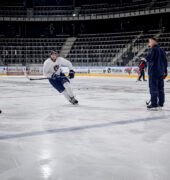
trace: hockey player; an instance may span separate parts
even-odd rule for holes
[[[155,38],[151,38],[150,40],[149,38],[149,43],[150,49],[147,56],[146,55],[146,59],[148,63],[149,84],[151,99],[151,104],[146,107],[149,109],[157,110],[157,107],[163,108],[165,99],[164,90],[164,79],[166,78],[167,74],[167,61],[165,52],[160,47],[158,44],[158,42]]]
[[[145,77],[146,63],[145,59],[141,58],[141,61],[139,65],[139,70],[140,74],[139,75],[138,81],[141,81],[142,76],[143,77],[143,81],[146,81]]]
[[[74,75],[75,73],[72,66],[71,62],[61,57],[59,57],[57,51],[52,51],[49,58],[44,62],[43,71],[44,75],[48,78],[50,78],[49,81],[53,87],[59,91],[61,93],[68,99],[70,103],[74,104],[78,104],[78,102],[75,98],[71,88],[69,79],[68,79],[62,71],[61,68],[61,66],[67,66],[69,69],[69,77],[70,79],[74,78]]]

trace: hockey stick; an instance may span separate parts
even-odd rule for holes
[[[33,80],[43,80],[52,79],[50,78],[30,78],[28,79],[32,81]]]
[[[30,78],[25,70],[25,68],[23,71],[26,78],[31,81],[34,80],[43,80],[52,79],[50,78]],[[74,88],[72,89],[79,90],[89,90],[89,88]],[[66,77],[59,77],[62,78],[68,78],[70,80],[69,76],[64,76]]]
[[[50,78],[30,78],[27,73],[25,69],[23,70],[25,77],[29,80],[41,80],[52,79]]]
[[[29,78],[28,76],[29,80],[33,81],[31,80],[48,80],[53,78]],[[68,76],[61,77],[60,75],[60,77],[61,79],[68,78]]]
[[[148,101],[146,101],[146,105],[149,105],[151,103],[151,99]]]
[[[53,78],[30,78],[27,73],[25,69],[23,71],[26,78],[31,81],[36,80],[48,80]],[[68,78],[69,80],[69,76],[66,76],[62,77],[59,78]]]

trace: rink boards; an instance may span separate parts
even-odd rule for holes
[[[74,66],[74,70],[75,70],[77,76],[93,76],[118,77],[138,77],[139,73],[139,68],[136,66],[95,66]],[[41,65],[31,65],[29,66],[0,66],[0,75],[24,75],[24,70],[26,70],[27,71],[29,75],[43,75],[43,66]],[[64,73],[68,74],[68,68],[66,67],[62,67]],[[170,67],[168,67],[168,74],[170,74]],[[146,73],[146,78],[147,76],[147,71]],[[170,79],[170,76],[169,77]]]

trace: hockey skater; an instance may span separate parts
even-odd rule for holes
[[[75,105],[76,104],[78,104],[78,102],[75,98],[71,87],[70,82],[68,78],[69,77],[70,79],[74,78],[75,73],[72,66],[71,62],[61,57],[59,57],[57,51],[52,51],[49,58],[44,62],[43,71],[44,75],[48,78],[49,78],[49,81],[53,87],[61,93],[67,98],[69,102]],[[69,69],[69,75],[67,78],[66,75],[62,72],[61,67],[61,66],[67,66]]]
[[[146,62],[144,58],[141,58],[139,66],[139,72],[140,72],[139,76],[138,81],[141,81],[142,76],[143,77],[143,81],[146,81],[145,76],[146,66],[147,68]]]
[[[164,79],[166,78],[167,74],[167,62],[166,55],[163,49],[162,50],[158,44],[158,42],[155,38],[151,38],[150,40],[149,38],[149,43],[150,49],[147,56],[146,55],[146,59],[148,63],[148,68],[149,82],[149,86],[151,98],[151,104],[146,107],[149,109],[154,110],[158,110],[158,107],[162,108],[164,105],[165,98],[164,89]]]

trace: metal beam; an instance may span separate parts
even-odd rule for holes
[[[31,17],[0,17],[0,21],[17,21],[22,22],[20,21],[27,22],[46,22],[51,21],[49,22],[56,21],[83,21],[96,20],[113,19],[124,18],[131,17],[144,16],[148,15],[161,14],[170,13],[170,7],[166,7],[168,8],[163,8],[151,10],[147,10],[133,11],[121,13],[110,14],[106,15],[107,14],[100,15],[102,14],[98,14],[91,16],[93,15],[89,15],[73,16],[61,16],[55,17],[57,16],[49,17],[51,16],[45,17],[37,17],[39,16]]]

